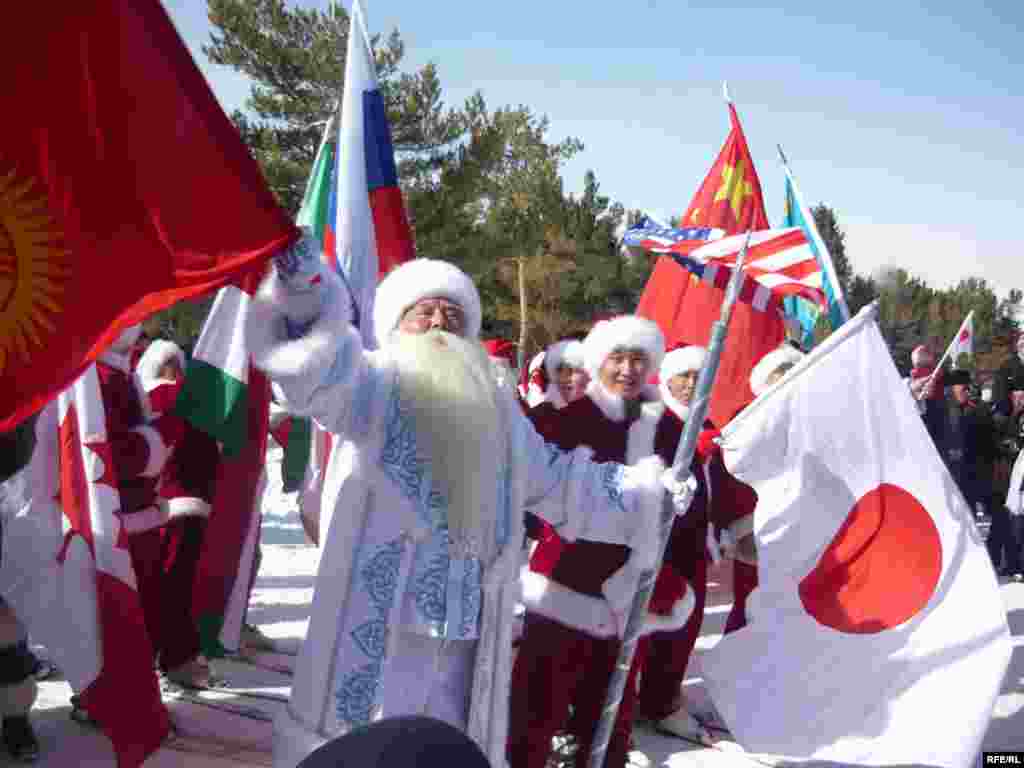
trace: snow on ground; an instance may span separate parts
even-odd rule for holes
[[[263,560],[250,602],[249,619],[284,649],[294,652],[305,633],[319,551],[307,543],[300,524],[294,495],[279,494],[280,480],[275,463],[270,465],[272,487],[263,504]],[[170,702],[172,717],[183,736],[172,746],[161,748],[146,762],[146,768],[229,768],[270,766],[270,724],[187,702]],[[41,768],[108,767],[115,765],[109,742],[101,733],[69,720],[70,688],[60,679],[42,683],[33,718],[42,745]],[[1001,588],[1014,641],[1013,658],[983,746],[984,750],[1024,750],[1024,584],[1004,583]],[[635,729],[636,752],[631,756],[636,767],[663,766],[670,768],[746,768],[769,765],[814,765],[810,763],[764,758],[743,753],[739,746],[723,740],[710,749],[659,735],[640,724]],[[688,699],[698,710],[710,707],[700,679],[700,656],[718,641],[732,599],[728,568],[712,568],[708,605],[695,659],[685,684]],[[280,690],[281,674],[264,669],[235,663],[225,665],[227,676],[241,686]],[[271,713],[284,704],[262,701],[260,707]],[[952,702],[939,702],[936,706],[956,706]],[[241,674],[246,679],[240,682],[232,676]]]

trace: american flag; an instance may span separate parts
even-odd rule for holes
[[[762,230],[752,233],[744,267],[744,278],[739,299],[762,311],[778,307],[786,296],[798,295],[824,306],[827,299],[823,290],[821,268],[802,229],[796,228]],[[735,235],[714,240],[696,248],[684,252],[668,249],[668,255],[677,263],[704,281],[724,289],[732,275],[732,268],[743,246],[746,235]]]
[[[660,225],[649,218],[645,216],[636,226],[627,230],[623,236],[623,244],[628,247],[637,248],[654,253],[678,253],[687,254],[711,241],[721,238],[726,234],[724,229],[705,227],[671,228]]]

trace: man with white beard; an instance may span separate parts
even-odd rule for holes
[[[480,298],[470,278],[451,264],[421,258],[398,267],[379,286],[372,318],[380,351],[365,351],[351,322],[351,299],[340,279],[316,261],[316,247],[305,240],[281,256],[252,305],[248,333],[251,351],[291,413],[313,415],[325,429],[351,442],[345,465],[330,465],[322,502],[336,508],[325,538],[307,636],[297,662],[289,707],[275,725],[274,765],[291,766],[328,739],[380,717],[428,713],[468,731],[496,767],[505,763],[513,612],[518,596],[525,508],[553,523],[568,541],[580,537],[654,550],[665,483],[678,509],[686,509],[692,490],[672,482],[657,459],[634,468],[588,462],[586,452],[564,453],[542,442],[522,413],[510,380],[498,379],[478,339],[481,322]]]

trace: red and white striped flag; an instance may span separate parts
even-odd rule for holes
[[[740,293],[740,300],[762,311],[779,305],[784,297],[796,295],[826,306],[826,297],[822,287],[822,275],[821,268],[803,230],[799,228],[760,230],[751,234],[749,247],[744,265],[745,278]],[[732,268],[746,239],[746,235],[736,235],[712,241],[686,254],[671,254],[676,261],[706,282],[724,289],[732,275]]]
[[[163,704],[154,669],[152,645],[146,630],[128,543],[128,534],[121,520],[118,482],[97,371],[94,365],[57,398],[60,466],[60,501],[70,525],[61,557],[64,567],[78,570],[81,593],[64,597],[79,625],[68,631],[75,648],[69,652],[75,660],[67,671],[69,681],[81,694],[81,703],[113,743],[119,768],[136,768],[160,745],[169,732],[169,715]],[[95,612],[82,609],[95,605]]]

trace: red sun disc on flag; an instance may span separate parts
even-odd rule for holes
[[[860,498],[814,568],[799,584],[799,595],[806,612],[822,625],[848,634],[875,634],[897,626],[916,616],[927,604],[938,583],[942,568],[942,546],[938,531],[930,514],[912,494],[896,485],[882,484]]]

